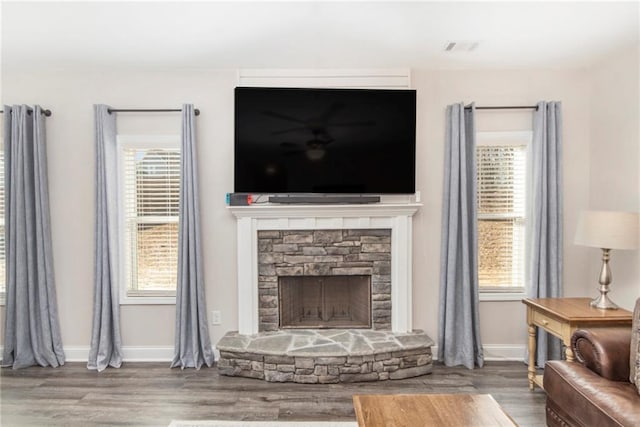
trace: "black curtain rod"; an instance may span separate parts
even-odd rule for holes
[[[50,117],[52,114],[51,110],[47,109],[43,110],[41,110],[41,114],[43,114],[47,117]],[[4,110],[0,110],[0,114],[3,114],[4,112]],[[27,111],[30,113],[34,110],[30,109]]]
[[[539,108],[536,106],[479,106],[474,108],[476,108],[476,110],[491,110],[510,109],[532,109],[536,110]],[[463,108],[468,109],[472,108],[470,107],[472,106],[466,106]]]
[[[110,114],[113,112],[179,112],[183,110],[181,109],[108,109],[108,113]],[[195,109],[195,115],[198,116],[200,115],[200,111],[199,109]]]

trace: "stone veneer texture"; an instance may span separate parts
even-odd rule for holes
[[[391,229],[345,229],[343,230],[294,230],[258,231],[259,332],[279,330],[278,276],[371,275],[372,319],[372,330],[391,330]]]
[[[250,336],[229,332],[216,345],[221,354],[217,363],[218,371],[222,375],[261,379],[270,382],[325,383],[363,382],[410,378],[432,373],[432,355],[431,348],[433,341],[422,331],[418,330],[408,333],[393,333],[389,331],[354,330],[292,330],[261,333]]]

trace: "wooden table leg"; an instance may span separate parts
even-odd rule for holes
[[[535,360],[536,350],[536,327],[532,324],[528,324],[528,337],[529,335],[528,344],[529,358],[528,369],[528,373],[529,389],[532,390],[534,389],[534,382],[536,374]]]
[[[575,357],[573,351],[572,351],[570,343],[565,348],[565,352],[566,360],[571,362],[575,361]]]

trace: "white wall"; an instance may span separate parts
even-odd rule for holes
[[[223,310],[223,325],[211,328],[213,340],[217,340],[224,331],[235,328],[235,223],[224,207],[224,196],[232,187],[233,129],[233,90],[237,73],[232,70],[184,71],[94,71],[48,71],[40,73],[3,76],[3,103],[40,103],[54,112],[47,122],[49,176],[54,263],[62,334],[65,347],[87,347],[90,341],[93,283],[94,166],[93,103],[104,103],[123,108],[130,107],[167,108],[178,107],[184,102],[193,102],[203,114],[197,118],[198,148],[206,290],[208,308]],[[121,308],[123,346],[173,346],[175,310],[173,306],[127,306]],[[121,134],[180,134],[180,113],[156,114],[136,114],[118,114],[118,129]]]
[[[87,348],[90,340],[92,293],[94,193],[93,103],[106,103],[118,107],[172,107],[190,101],[203,111],[197,120],[205,278],[208,310],[222,310],[222,326],[209,326],[213,344],[227,331],[236,329],[237,303],[235,279],[235,221],[225,210],[224,193],[233,189],[233,88],[237,79],[235,70],[109,70],[105,71],[49,70],[17,75],[5,71],[2,77],[3,103],[38,103],[54,111],[47,124],[54,260],[62,334],[65,346]],[[573,228],[579,211],[589,203],[590,137],[590,74],[585,71],[448,71],[412,70],[413,87],[418,90],[417,161],[417,187],[421,192],[424,206],[414,219],[414,326],[437,338],[437,311],[440,250],[440,224],[443,168],[444,114],[447,103],[475,101],[479,105],[530,105],[540,100],[559,100],[563,102],[564,126],[565,294],[571,296],[583,295],[590,289],[588,272],[583,268],[591,254],[572,245]],[[129,306],[122,306],[123,345],[128,346],[172,347],[174,335],[174,308],[170,306]],[[525,312],[521,302],[481,302],[482,341],[486,345],[524,345],[526,341]],[[179,115],[119,114],[118,125],[121,133],[179,133]],[[478,112],[478,130],[510,130],[531,129],[531,111]]]
[[[598,210],[612,210],[640,212],[640,65],[639,44],[610,55],[593,68],[591,112],[592,111],[591,129],[590,196],[588,208]],[[618,304],[628,309],[632,309],[636,298],[640,297],[640,251],[617,251],[612,251],[610,264],[613,274],[610,296]],[[581,248],[587,254],[590,268],[589,283],[596,290],[600,264],[601,250],[592,248]]]

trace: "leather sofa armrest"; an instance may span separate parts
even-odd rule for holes
[[[629,363],[630,351],[631,331],[631,327],[601,328],[594,327],[589,329],[580,329],[575,331],[571,340],[572,347],[576,360],[592,371],[604,378],[614,381],[628,381],[630,369]]]

